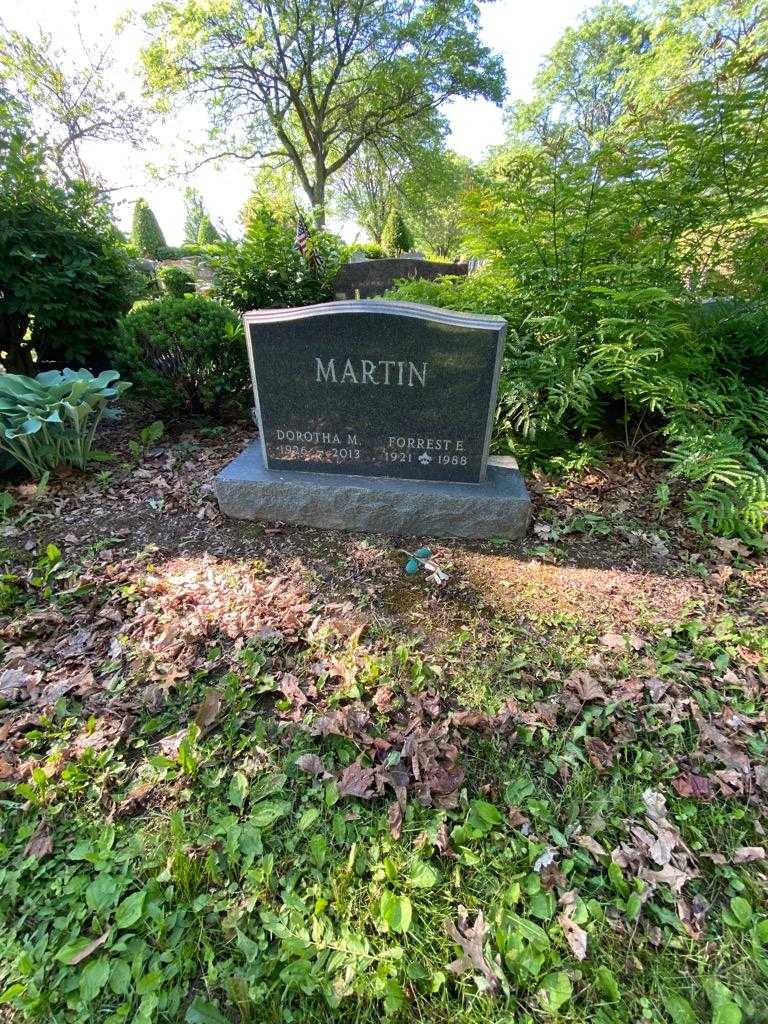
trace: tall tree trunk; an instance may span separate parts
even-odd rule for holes
[[[313,214],[315,223],[315,227],[319,230],[324,230],[325,226],[326,213],[325,208],[325,198],[327,174],[323,161],[319,157],[315,162],[315,180],[312,198]]]

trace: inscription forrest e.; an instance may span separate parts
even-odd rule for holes
[[[246,314],[244,318],[264,458],[267,468],[367,476],[481,483],[485,470],[506,323],[499,317],[482,317],[412,304],[374,300],[352,300],[284,310],[264,310]]]

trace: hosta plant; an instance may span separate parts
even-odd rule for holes
[[[90,456],[96,430],[102,418],[115,418],[120,412],[109,405],[131,385],[120,380],[118,371],[103,371],[97,378],[87,370],[65,370],[40,373],[34,378],[12,374],[0,375],[0,448],[10,454],[38,480],[61,464],[85,468]]]

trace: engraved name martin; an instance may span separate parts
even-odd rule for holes
[[[333,358],[325,360],[315,356],[315,379],[317,383],[360,384],[420,387],[426,387],[427,362],[417,365],[410,361],[392,360],[347,359],[344,363]]]

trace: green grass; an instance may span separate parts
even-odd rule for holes
[[[600,651],[598,638],[572,616],[464,615],[464,626],[433,647],[382,619],[357,653],[321,630],[299,650],[271,641],[249,643],[226,674],[199,670],[161,707],[140,709],[126,737],[99,750],[72,757],[72,737],[99,728],[98,718],[83,722],[76,704],[66,697],[26,735],[26,755],[36,762],[25,782],[0,784],[0,997],[14,1020],[68,1024],[368,1021],[386,1017],[434,1022],[563,1022],[609,1024],[755,1024],[768,1018],[768,923],[761,863],[732,864],[736,848],[762,845],[757,794],[705,802],[679,796],[670,783],[686,765],[708,774],[720,767],[702,747],[698,716],[759,713],[759,696],[727,680],[744,649],[768,656],[768,630],[726,609],[715,622],[693,618],[650,629],[645,649],[607,654],[604,671],[615,682],[655,673],[673,686],[678,719],[653,703],[593,702],[559,715],[557,727],[517,722],[513,735],[473,729],[462,757],[466,775],[454,808],[425,807],[409,799],[399,840],[390,836],[386,799],[342,798],[336,780],[314,778],[296,766],[301,753],[319,753],[328,772],[336,775],[360,753],[354,741],[338,736],[314,737],[274,714],[274,666],[290,661],[299,679],[317,659],[333,654],[355,668],[353,685],[332,706],[370,698],[380,684],[392,685],[395,703],[437,687],[451,707],[497,711],[510,696],[526,711],[562,692],[563,680]],[[659,790],[699,869],[682,891],[700,913],[698,938],[687,933],[670,886],[649,887],[631,866],[622,868],[576,844],[579,833],[593,837],[608,852],[632,842],[630,828],[644,820],[643,793]],[[478,968],[456,974],[447,967],[461,955],[445,926],[459,920],[462,906],[471,925],[481,910],[489,927],[481,948],[497,990],[493,995]],[[193,723],[196,706],[214,686],[223,694],[219,719],[205,736]],[[558,919],[570,899],[572,920],[586,933],[587,958],[576,960]],[[605,739],[614,749],[612,765],[599,771],[589,758],[590,739]],[[758,723],[744,747],[754,765],[765,764],[765,733]],[[53,846],[43,857],[23,853],[41,827]],[[158,741],[183,729],[186,736],[176,754],[162,754]],[[125,816],[119,804],[141,785],[145,799]],[[448,854],[438,851],[438,831],[444,823],[451,839]],[[555,875],[536,863],[548,850],[555,854]],[[139,695],[135,678],[123,697]],[[720,853],[725,864],[700,856]]]

